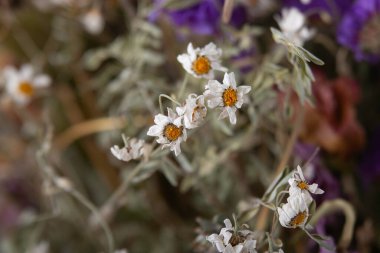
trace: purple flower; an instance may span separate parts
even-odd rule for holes
[[[295,7],[300,10],[304,12],[319,12],[324,11],[336,18],[336,14],[340,16],[341,15],[348,9],[349,9],[353,1],[354,0],[311,0],[308,4],[304,4],[301,0],[283,0],[283,5],[287,7]]]
[[[360,173],[363,184],[366,186],[370,183],[380,178],[380,128],[378,128],[374,135],[369,138],[370,140],[368,147],[363,156],[362,161],[360,165],[360,169],[359,173]]]
[[[354,53],[357,60],[362,61],[376,62],[380,60],[380,0],[358,0],[351,6],[350,10],[346,12],[338,28],[338,42],[351,49]]]
[[[205,35],[216,34],[220,32],[221,16],[224,0],[201,0],[194,4],[179,9],[171,10],[173,9],[162,8],[162,0],[156,0],[155,3],[156,9],[151,13],[150,18],[151,21],[155,21],[161,13],[167,15],[176,26],[189,28],[195,34]],[[241,5],[236,5],[232,14],[230,24],[238,28],[242,26],[247,21],[247,13],[245,8]]]

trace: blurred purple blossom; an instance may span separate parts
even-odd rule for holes
[[[315,0],[309,1],[311,2],[307,4],[303,4],[300,0],[283,0],[283,5],[286,7],[295,7],[300,10],[304,12],[319,12],[323,11],[327,12],[332,15],[336,18],[335,14],[338,14],[338,16],[343,15],[345,11],[349,9],[353,1],[354,0]]]
[[[155,1],[155,8],[149,17],[150,21],[156,21],[161,14],[167,15],[174,24],[179,27],[186,27],[196,34],[205,35],[218,34],[220,31],[222,9],[223,9],[224,0],[202,0],[186,7],[178,9],[174,9],[162,8],[162,4],[166,1],[160,0]],[[234,9],[231,18],[230,24],[239,29],[247,20],[247,13],[244,6],[237,4]]]
[[[359,171],[361,178],[361,179],[365,186],[374,181],[380,177],[380,129],[379,127],[370,139],[368,147],[363,156],[362,162],[361,162]]]
[[[380,60],[380,0],[357,0],[345,14],[338,28],[338,42],[351,49],[354,53],[357,60],[362,61],[376,62]]]

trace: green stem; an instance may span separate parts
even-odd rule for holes
[[[187,86],[188,81],[189,77],[190,76],[186,73],[183,81],[179,92],[178,95],[178,99],[181,99]]]

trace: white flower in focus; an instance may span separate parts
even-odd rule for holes
[[[325,192],[317,186],[319,185],[315,183],[314,183],[310,185],[307,183],[303,174],[302,170],[300,166],[297,166],[297,171],[293,171],[293,175],[288,181],[290,187],[289,191],[290,197],[296,197],[298,196],[304,198],[305,202],[309,205],[313,200],[313,199],[310,193],[317,194],[322,194]]]
[[[205,238],[210,242],[217,248],[218,252],[229,253],[256,253],[256,240],[253,240],[252,232],[249,230],[237,230],[236,232],[229,219],[224,219],[225,227],[226,228],[222,228],[219,234],[213,234]]]
[[[222,50],[216,47],[215,43],[209,43],[203,48],[195,48],[195,50],[190,42],[187,48],[187,53],[179,55],[177,59],[182,65],[184,69],[195,77],[199,78],[214,79],[214,70],[218,70],[224,72],[228,71],[225,67],[221,66],[221,61],[220,59],[222,54]]]
[[[307,220],[309,214],[308,207],[307,203],[304,200],[304,199],[298,196],[299,197],[290,197],[286,200],[289,201],[281,207],[278,207],[277,209],[279,216],[279,220],[281,225],[288,228],[293,228],[300,227],[304,226]]]
[[[298,9],[294,8],[288,9],[282,9],[282,17],[277,17],[276,20],[286,38],[291,41],[298,46],[302,46],[306,40],[308,40],[315,34],[314,30],[308,29],[305,25],[306,19],[304,15]]]
[[[247,93],[250,92],[251,88],[250,86],[241,86],[237,87],[234,73],[233,72],[229,73],[225,73],[223,81],[223,85],[216,80],[210,80],[206,86],[206,91],[203,93],[208,101],[208,106],[211,108],[219,107],[223,108],[221,113],[219,117],[220,119],[225,118],[228,116],[231,124],[236,124],[236,112],[238,108],[241,108],[242,104],[245,102]]]
[[[113,155],[118,159],[127,162],[133,159],[137,159],[143,155],[144,151],[144,144],[145,144],[144,140],[139,140],[135,138],[126,141],[125,145],[123,148],[119,148],[119,146],[115,145],[110,149]]]
[[[49,86],[51,81],[50,77],[44,74],[36,75],[33,68],[30,64],[26,64],[21,67],[19,71],[12,67],[6,67],[3,71],[3,75],[5,79],[5,83],[7,92],[14,101],[20,105],[25,105],[30,102],[30,101],[35,94],[37,89],[42,88]]]
[[[87,31],[92,34],[98,34],[103,30],[104,26],[104,19],[101,12],[99,8],[94,7],[94,8],[91,9],[81,17],[81,21],[83,25],[86,30]]]
[[[181,153],[180,144],[182,141],[186,141],[187,137],[186,129],[182,126],[182,120],[183,116],[178,116],[172,109],[168,108],[168,116],[161,114],[155,115],[154,122],[156,125],[151,126],[148,131],[147,135],[152,136],[158,136],[157,143],[163,144],[163,148],[166,147],[170,147],[170,150],[175,152],[176,157]]]
[[[178,111],[179,115],[183,115],[184,123],[185,128],[190,129],[198,127],[201,124],[205,117],[207,113],[207,109],[205,105],[205,99],[203,95],[198,96],[195,94],[190,94],[186,100],[185,105],[182,107],[177,108],[177,113]]]

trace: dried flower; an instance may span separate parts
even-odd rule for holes
[[[119,148],[119,146],[115,145],[112,147],[110,149],[112,153],[117,159],[122,160],[127,162],[133,159],[137,159],[143,155],[144,151],[144,144],[145,144],[144,140],[139,140],[135,138],[131,138],[133,139],[127,140],[125,141],[125,145],[123,148]]]
[[[305,202],[304,198],[297,196],[293,196],[295,197],[289,197],[287,200],[288,202],[280,207],[277,208],[278,211],[280,224],[285,227],[290,228],[303,227],[305,224],[309,215],[307,203]]]
[[[236,112],[239,107],[240,109],[246,99],[246,94],[251,91],[251,86],[241,86],[237,87],[234,72],[229,73],[225,73],[223,81],[223,85],[216,80],[210,80],[206,86],[206,89],[204,93],[205,96],[208,101],[209,108],[222,107],[223,109],[219,117],[220,119],[225,118],[228,116],[231,124],[236,124]]]
[[[239,230],[235,231],[235,229],[232,225],[230,219],[224,219],[225,227],[226,228],[222,228],[219,234],[213,234],[207,237],[207,240],[213,244],[217,248],[218,252],[229,253],[256,253],[256,240],[253,240],[252,231],[244,229],[245,230]]]
[[[317,194],[322,194],[325,192],[317,186],[319,185],[315,183],[314,183],[310,185],[307,183],[303,174],[302,170],[300,166],[297,166],[297,171],[293,171],[293,175],[288,181],[290,187],[289,191],[290,197],[303,197],[306,203],[309,204],[314,200],[310,194],[310,193]]]
[[[155,116],[154,121],[156,125],[150,127],[148,131],[147,135],[152,136],[158,136],[157,143],[163,144],[163,148],[166,147],[170,147],[170,150],[175,152],[176,157],[181,153],[180,144],[182,141],[186,141],[187,137],[186,129],[183,126],[182,121],[183,117],[176,114],[172,109],[168,108],[168,116],[162,115],[164,114],[159,114]]]
[[[187,53],[179,55],[177,59],[182,65],[184,69],[195,77],[199,78],[214,79],[214,70],[217,70],[225,72],[228,70],[221,65],[220,59],[222,54],[222,50],[216,47],[215,43],[209,43],[203,48],[195,48],[195,50],[190,42],[187,48]]]
[[[6,85],[6,89],[8,93],[13,100],[20,105],[25,105],[30,102],[30,101],[35,94],[37,88],[43,88],[49,86],[51,81],[49,76],[42,74],[36,75],[32,65],[28,64],[24,64],[18,72],[14,67],[10,66],[6,67],[3,72],[4,77]]]
[[[185,128],[190,129],[198,127],[201,124],[205,117],[207,113],[207,108],[205,105],[205,99],[203,95],[198,96],[195,94],[190,94],[186,100],[186,102],[184,106],[177,109],[180,115],[183,115],[184,123]]]
[[[280,27],[284,35],[288,40],[293,42],[296,46],[302,46],[306,40],[308,40],[314,35],[314,31],[309,29],[305,27],[306,18],[298,9],[294,8],[288,9],[282,9],[282,17],[276,17],[276,20]]]

